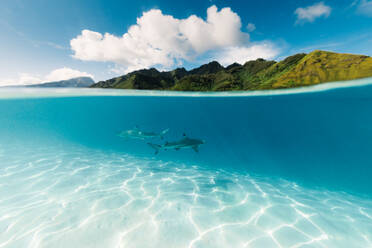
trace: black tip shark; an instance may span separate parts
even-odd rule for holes
[[[197,139],[193,139],[189,138],[184,134],[182,139],[178,141],[172,142],[167,142],[163,145],[148,143],[148,145],[155,149],[155,154],[158,154],[160,150],[170,150],[172,149],[177,150],[190,148],[197,152],[199,151],[199,146],[206,143],[205,142],[204,140]]]
[[[166,129],[159,133],[142,131],[136,126],[134,129],[123,131],[119,133],[118,134],[119,137],[127,139],[138,139],[142,140],[155,138],[159,138],[163,139],[164,135],[170,130],[168,129]]]

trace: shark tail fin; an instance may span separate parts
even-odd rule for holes
[[[197,146],[193,146],[192,149],[196,152],[198,153],[199,151],[199,147]]]
[[[160,134],[160,138],[163,139],[165,134],[168,133],[169,129],[170,128],[163,130]]]
[[[155,150],[155,155],[158,154],[161,147],[160,145],[151,143],[146,143]]]

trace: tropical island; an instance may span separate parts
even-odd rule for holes
[[[301,53],[290,56],[279,62],[260,59],[247,62],[243,65],[235,63],[225,67],[214,61],[189,71],[184,68],[178,68],[174,70],[161,72],[154,68],[135,71],[122,76],[99,82],[90,87],[97,88],[133,89],[144,90],[164,90],[187,91],[227,91],[260,90],[290,88],[306,86],[329,82],[349,80],[372,77],[372,57],[361,55],[345,54],[316,50],[308,54]]]

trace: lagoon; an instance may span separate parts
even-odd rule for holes
[[[370,151],[372,146],[372,78],[354,81],[326,84],[303,89],[229,93],[199,93],[81,89],[0,89],[0,247],[233,247],[372,247],[372,159]],[[181,139],[184,132],[189,137],[206,140],[197,153],[193,150],[161,151],[155,156],[154,150],[143,141],[119,138],[116,133],[136,127],[155,132],[170,128],[163,140],[154,138],[151,142],[160,144]]]

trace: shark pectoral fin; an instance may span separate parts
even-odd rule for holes
[[[199,151],[198,146],[193,146],[192,149],[196,152],[198,153]]]
[[[157,155],[158,154],[160,149],[161,149],[161,146],[156,144],[148,143],[147,144],[155,150],[155,155]]]
[[[160,137],[163,141],[164,136],[169,130],[170,129],[166,129],[164,130],[160,133]]]

